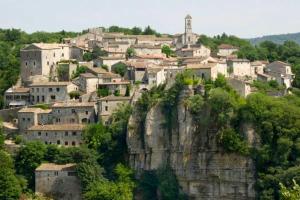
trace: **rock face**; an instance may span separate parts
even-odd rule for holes
[[[254,176],[255,170],[251,159],[235,154],[224,153],[221,148],[217,146],[216,137],[217,131],[204,127],[197,131],[191,115],[186,109],[183,102],[184,97],[192,94],[192,90],[185,90],[181,93],[181,97],[177,109],[177,126],[172,129],[171,133],[167,129],[165,123],[165,115],[170,113],[163,113],[160,105],[154,106],[147,115],[145,126],[145,130],[141,132],[136,129],[139,118],[138,114],[133,114],[129,121],[129,126],[127,139],[130,156],[130,166],[140,172],[143,170],[151,170],[156,169],[165,162],[169,162],[175,173],[183,190],[191,199],[208,200],[231,200],[235,199],[242,200],[255,199],[255,193],[254,186],[255,180]],[[249,127],[246,129],[253,136],[253,131]]]

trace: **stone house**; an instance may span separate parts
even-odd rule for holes
[[[102,89],[106,88],[110,94],[113,94],[117,92],[118,90],[119,94],[119,95],[124,96],[126,93],[126,88],[131,84],[130,82],[125,80],[121,80],[121,81],[116,82],[110,81],[112,82],[103,82],[98,84],[98,89]]]
[[[221,74],[225,76],[226,77],[228,77],[227,66],[227,64],[225,60],[218,60],[217,63],[217,68],[218,74]]]
[[[260,81],[267,82],[273,80],[274,80],[276,79],[272,76],[264,73],[257,73],[257,80]]]
[[[161,48],[161,46],[157,46],[146,44],[135,44],[137,45],[132,45],[131,48],[133,48],[135,51],[136,55],[151,55],[153,54],[158,55],[162,53]]]
[[[229,78],[228,80],[228,84],[235,90],[236,90],[239,95],[243,97],[247,97],[248,95],[252,93],[251,82],[235,78]]]
[[[186,45],[190,44],[191,45],[196,44],[199,38],[199,35],[192,32],[192,17],[189,15],[188,14],[185,18],[185,33],[181,34],[177,34],[173,36],[173,44],[177,46],[176,47],[177,49],[181,48]]]
[[[264,73],[264,69],[266,65],[259,61],[254,61],[256,62],[251,62],[251,68],[255,68],[254,69],[255,74],[259,74],[257,73],[262,74]]]
[[[84,124],[49,124],[47,125],[36,125],[29,128],[27,130],[24,135],[24,139],[28,141],[40,141],[46,144],[55,144],[57,145],[66,147],[79,146],[83,143],[82,136],[85,126]]]
[[[95,103],[93,102],[56,102],[52,107],[52,112],[53,124],[80,124],[95,123],[96,121]]]
[[[250,61],[246,59],[229,59],[231,60],[227,60],[228,71],[229,75],[231,75],[240,77],[249,76],[249,78],[252,74],[251,68]]]
[[[88,49],[86,48],[75,46],[71,46],[70,49],[70,59],[76,59],[78,61],[83,61],[83,55],[88,52]]]
[[[218,46],[218,51],[217,55],[221,57],[227,57],[233,54],[233,53],[238,51],[239,49],[240,48],[227,44],[222,44]]]
[[[111,95],[111,96],[104,97],[99,99],[97,103],[98,107],[99,119],[101,121],[105,124],[108,124],[109,118],[111,115],[121,104],[130,103],[131,99],[131,97],[127,97],[115,96]]]
[[[60,81],[70,81],[72,77],[73,73],[75,73],[76,69],[77,69],[78,65],[75,60],[69,60],[67,61],[58,62],[57,65],[57,80]],[[63,73],[59,74],[59,70],[63,71],[61,72]]]
[[[44,103],[49,104],[47,103],[52,103],[58,101],[65,101],[70,99],[69,94],[72,91],[77,91],[78,87],[72,83],[70,82],[46,82],[44,83],[33,83],[29,85],[30,90],[31,102],[33,104]]]
[[[65,44],[35,43],[32,44],[27,46],[21,50],[20,55],[21,53],[21,79],[23,83],[27,84],[28,79],[30,76],[41,75],[47,77],[51,77],[55,75],[57,65],[55,64],[62,60],[70,60],[70,47]]]
[[[55,199],[66,200],[82,200],[82,191],[81,184],[76,172],[76,164],[70,164],[60,165],[52,163],[44,163],[35,169],[35,191],[37,194],[41,194],[48,197]]]
[[[208,56],[209,57],[183,57],[179,58],[178,64],[181,66],[187,66],[189,64],[205,64],[209,62],[218,62],[218,59]]]
[[[139,62],[137,61],[143,61],[149,63],[155,64],[158,65],[167,59],[165,55],[165,54],[160,53],[160,54],[143,55],[138,55],[134,56],[127,61]]]
[[[287,89],[288,88],[292,87],[292,83],[294,79],[294,75],[291,70],[291,66],[290,64],[279,61],[276,61],[271,63],[266,66],[266,74],[273,76],[280,85],[285,85]]]
[[[13,107],[24,106],[29,105],[30,101],[30,90],[29,88],[19,87],[14,87],[14,86],[5,91],[4,96],[4,103],[5,107]]]
[[[165,73],[163,68],[159,67],[149,67],[149,69],[148,67],[146,71],[146,75],[148,83],[149,87],[156,86],[160,85],[166,82],[166,78]]]
[[[51,120],[51,109],[46,109],[46,110],[39,108],[31,108],[27,107],[20,110],[19,110],[17,114],[18,118],[18,126],[19,130],[21,133],[29,128],[33,126],[40,125],[49,124]]]
[[[184,46],[183,48],[176,50],[176,55],[180,57],[209,57],[211,53],[211,50],[203,45],[191,45],[193,46],[187,45],[189,46]]]
[[[189,70],[193,71],[196,76],[202,78],[200,79],[209,80],[214,80],[216,79],[218,74],[217,63],[209,63],[205,64],[201,64],[187,65],[186,69]]]
[[[132,82],[137,82],[146,83],[147,79],[146,74],[146,70],[149,65],[149,63],[139,60],[141,61],[130,61],[122,62],[127,66],[128,74],[127,72],[127,77],[128,79],[134,81]]]
[[[78,84],[79,90],[85,93],[90,93],[96,91],[99,80],[98,80],[99,78],[93,74],[91,73],[83,73],[82,75],[81,73],[78,79]]]
[[[94,65],[98,67],[100,67],[104,65],[106,65],[108,68],[109,73],[111,70],[111,66],[119,62],[124,61],[125,61],[125,57],[101,57],[95,60],[94,61]]]

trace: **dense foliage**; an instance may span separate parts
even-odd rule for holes
[[[159,36],[161,35],[149,26],[145,27],[143,31],[140,27],[127,28],[115,26],[112,26],[107,29],[108,32],[119,32],[123,33],[127,35],[155,35]]]

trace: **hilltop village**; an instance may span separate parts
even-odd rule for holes
[[[271,80],[283,89],[269,94],[273,96],[282,96],[288,93],[294,79],[290,64],[279,61],[270,63],[266,60],[259,60],[251,62],[246,59],[241,59],[235,54],[240,48],[227,44],[221,44],[218,48],[218,53],[213,53],[209,48],[198,42],[200,36],[192,31],[192,17],[188,14],[184,20],[185,29],[182,34],[170,35],[126,35],[122,33],[107,32],[102,28],[91,28],[85,33],[73,38],[64,38],[62,43],[37,43],[29,44],[21,50],[21,72],[19,81],[5,92],[4,97],[5,109],[1,111],[5,133],[9,134],[19,132],[24,141],[39,141],[47,145],[53,144],[63,147],[77,147],[84,144],[83,136],[85,128],[90,124],[101,122],[106,125],[111,124],[110,117],[122,103],[135,105],[143,93],[164,84],[169,88],[173,85],[177,75],[185,71],[193,72],[194,78],[206,81],[214,81],[220,76],[225,77],[229,84],[240,96],[245,97],[257,90],[253,83],[257,81],[269,83]],[[39,165],[35,172],[35,193],[47,194],[52,193],[58,187],[64,188],[65,199],[81,199],[80,184],[75,174],[75,164],[71,163],[60,165],[52,163]],[[16,145],[11,141],[6,141],[7,145],[13,149]]]

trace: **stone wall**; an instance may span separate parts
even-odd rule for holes
[[[192,90],[187,90],[182,93],[181,100],[178,105],[177,122],[170,134],[165,127],[165,115],[159,105],[154,106],[147,115],[144,134],[141,134],[136,128],[139,121],[139,117],[138,113],[134,113],[129,121],[129,125],[127,141],[130,155],[130,165],[138,172],[156,169],[165,162],[169,161],[176,174],[183,191],[187,193],[190,199],[209,200],[229,200],[237,199],[242,200],[255,199],[255,194],[254,185],[255,181],[254,176],[255,169],[251,159],[235,154],[230,154],[226,153],[218,146],[216,141],[217,131],[206,127],[201,127],[197,132],[191,114],[187,111],[184,105],[184,97],[192,94]]]

